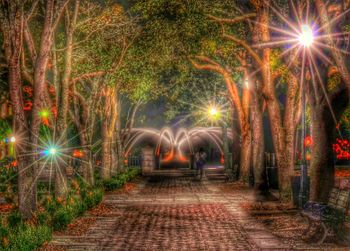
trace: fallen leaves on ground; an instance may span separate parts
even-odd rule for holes
[[[91,226],[96,222],[96,218],[89,217],[85,217],[83,218],[79,218],[73,221],[73,222],[69,224],[66,230],[58,232],[56,232],[56,235],[65,235],[76,236],[80,236],[84,235]]]
[[[66,248],[65,248],[61,246],[57,246],[50,243],[45,243],[45,244],[38,248],[37,251],[66,251]]]
[[[102,216],[111,214],[113,212],[113,208],[103,203],[100,204],[92,209],[92,210],[89,211],[89,214],[92,216]]]
[[[0,204],[0,213],[6,213],[11,212],[14,207],[12,204]]]
[[[247,211],[276,211],[280,210],[281,211],[285,211],[295,209],[295,207],[289,203],[263,202],[244,202],[240,204],[240,207]]]
[[[273,202],[245,202],[240,204],[240,207],[252,215],[259,222],[263,224],[271,233],[279,238],[283,242],[293,247],[302,249],[307,247],[331,249],[335,247],[339,247],[336,242],[337,240],[330,238],[322,245],[316,245],[318,238],[304,238],[307,237],[303,232],[308,227],[307,220],[300,216],[299,212],[295,212],[291,204],[287,203]],[[313,233],[317,233],[320,231],[316,228],[312,228]]]
[[[136,183],[127,183],[122,186],[124,187],[115,190],[106,192],[106,194],[123,194],[132,192],[137,186]]]

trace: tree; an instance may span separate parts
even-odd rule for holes
[[[33,75],[33,107],[29,122],[23,110],[24,99],[22,91],[22,85],[20,61],[20,54],[23,50],[23,36],[28,21],[32,16],[38,5],[38,1],[30,1],[26,2],[14,1],[3,1],[1,4],[2,16],[1,25],[4,38],[4,43],[7,61],[9,68],[10,95],[14,109],[14,134],[21,135],[22,145],[18,144],[16,151],[18,162],[18,170],[19,176],[18,180],[19,192],[19,208],[24,218],[30,218],[33,212],[36,208],[36,181],[35,172],[37,164],[37,157],[35,154],[24,157],[23,152],[38,153],[38,140],[40,121],[39,112],[45,101],[45,75],[50,51],[52,43],[52,35],[59,20],[64,7],[69,1],[60,1],[54,4],[54,1],[48,0],[45,5],[45,10],[44,23],[41,35],[39,48],[37,53],[32,53]],[[29,10],[27,9],[29,4]],[[28,48],[33,49],[33,47]]]

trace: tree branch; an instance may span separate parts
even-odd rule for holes
[[[263,64],[263,62],[258,54],[253,50],[251,46],[250,46],[244,41],[235,37],[236,36],[226,34],[224,30],[222,35],[224,39],[225,38],[234,42],[240,45],[245,49],[246,49],[249,54],[251,55],[258,65],[262,66]]]
[[[207,15],[210,19],[216,22],[223,23],[233,24],[256,16],[256,13],[249,13],[238,17],[232,18],[221,18],[211,15]]]
[[[98,71],[94,72],[86,73],[72,79],[71,78],[71,83],[74,84],[79,81],[83,80],[84,79],[88,79],[94,77],[102,76],[107,73],[105,72],[107,71]]]

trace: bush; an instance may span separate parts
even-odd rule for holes
[[[101,202],[103,198],[103,190],[101,189],[95,189],[93,190],[88,192],[85,198],[84,199],[84,203],[88,209],[89,209],[95,206]]]
[[[135,168],[129,168],[123,173],[121,173],[111,177],[109,180],[103,181],[103,186],[106,191],[109,191],[114,190],[120,188],[129,181],[139,175],[140,171],[139,169]]]
[[[52,220],[52,225],[55,231],[56,230],[61,230],[63,229],[73,220],[74,216],[71,210],[67,207],[61,207],[63,208],[59,208],[54,214]]]
[[[120,188],[127,182],[139,174],[139,169],[127,169],[124,173],[113,176],[110,180],[102,182],[100,186],[91,187],[80,179],[73,180],[71,186],[71,191],[65,201],[60,198],[54,199],[50,196],[44,197],[43,207],[36,214],[36,225],[32,225],[24,223],[19,212],[15,211],[8,215],[6,221],[0,220],[0,250],[14,250],[25,251],[34,250],[45,242],[51,239],[52,229],[57,230],[63,230],[76,217],[80,216],[87,210],[99,204],[103,200],[104,189],[109,190]],[[45,196],[47,188],[45,184],[39,187],[39,190],[42,191],[42,195]]]
[[[103,180],[103,185],[106,191],[109,191],[114,190],[123,186],[125,184],[121,182],[122,181],[115,177],[112,177],[111,179],[104,181]]]
[[[36,213],[36,218],[39,225],[51,225],[51,215],[46,211],[42,211],[44,212],[40,212]]]
[[[21,215],[18,211],[14,211],[10,213],[7,218],[8,225],[10,228],[14,228],[20,225],[21,223],[22,225],[22,219]]]
[[[5,250],[9,250],[24,251],[34,250],[39,247],[46,242],[50,240],[52,235],[52,231],[50,227],[46,226],[36,226],[22,225],[22,226],[17,229],[17,230],[12,232],[9,236],[9,241],[8,245]]]

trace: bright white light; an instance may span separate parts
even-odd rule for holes
[[[313,32],[310,26],[308,25],[302,25],[301,28],[301,32],[298,38],[299,42],[299,43],[305,47],[307,47],[311,46],[314,40],[314,37]]]
[[[15,143],[16,139],[13,135],[10,139],[11,144],[12,143]]]
[[[249,88],[249,81],[247,77],[245,80],[245,87],[248,88]]]
[[[217,109],[215,107],[211,107],[209,111],[209,114],[212,116],[216,116],[218,113]]]
[[[49,149],[49,152],[51,155],[55,155],[57,151],[56,148],[52,147]]]

